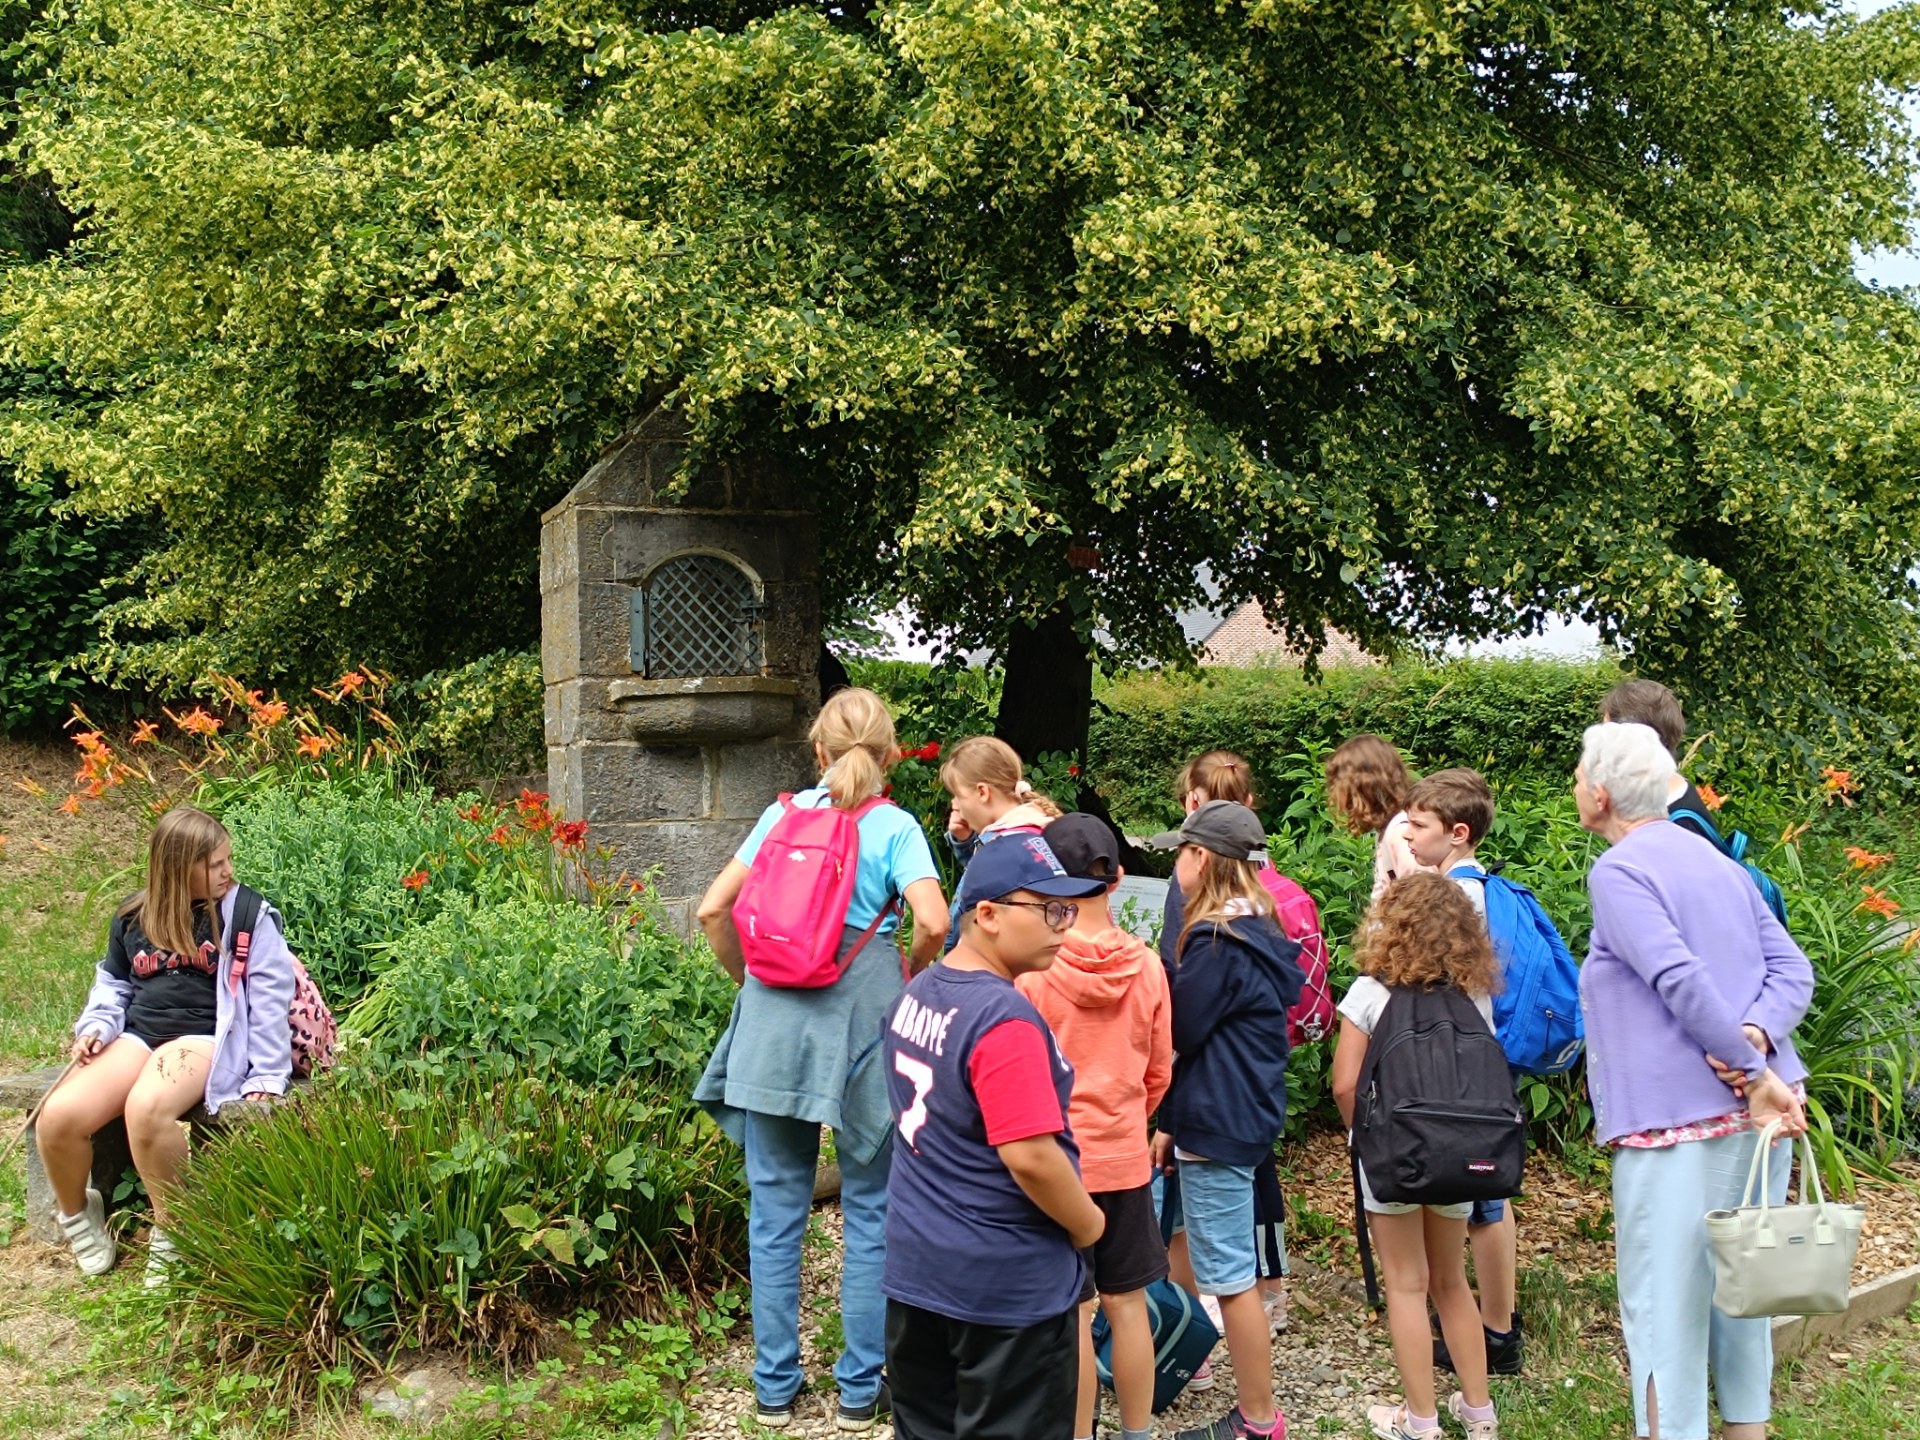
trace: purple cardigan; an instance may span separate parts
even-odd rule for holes
[[[1739,1101],[1706,1063],[1708,1053],[1755,1076],[1767,1063],[1790,1085],[1806,1078],[1790,1037],[1814,993],[1812,965],[1770,912],[1744,870],[1704,839],[1662,819],[1633,830],[1599,858],[1588,877],[1594,917],[1591,948],[1579,980],[1588,1049],[1587,1074],[1600,1144],[1634,1133],[1703,1121],[1739,1108]],[[1771,1059],[1760,1054],[1740,1029],[1747,1022],[1761,1027],[1775,1047]]]
[[[264,903],[253,934],[245,976],[237,986],[232,978],[231,922],[239,888],[236,883],[223,898],[220,907],[221,948],[216,978],[216,1019],[213,1056],[204,1103],[209,1114],[250,1092],[285,1094],[291,1076],[292,1048],[289,1014],[295,987],[293,956],[284,939],[279,914]],[[121,1036],[133,985],[110,975],[101,965],[74,1034],[92,1033],[109,1045]]]

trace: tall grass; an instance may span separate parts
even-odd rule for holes
[[[168,1229],[181,1253],[172,1306],[190,1337],[283,1376],[352,1359],[372,1363],[397,1348],[451,1345],[519,1360],[532,1355],[545,1320],[587,1305],[609,1315],[658,1314],[670,1290],[698,1292],[720,1281],[741,1242],[744,1212],[736,1149],[686,1100],[634,1079],[589,1088],[525,1075],[494,1082],[453,1071],[422,1087],[398,1078],[330,1087],[256,1125],[240,1127],[194,1154],[186,1199]]]

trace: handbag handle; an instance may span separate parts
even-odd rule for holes
[[[1773,1248],[1777,1243],[1770,1213],[1770,1154],[1781,1127],[1781,1120],[1775,1119],[1761,1131],[1742,1196],[1741,1209],[1756,1208],[1755,1181],[1759,1182],[1757,1207],[1761,1212],[1754,1234],[1755,1244],[1761,1248]],[[1802,1184],[1811,1189],[1817,1214],[1815,1229],[1816,1244],[1831,1243],[1835,1235],[1828,1214],[1828,1205],[1809,1135],[1800,1135]],[[1791,1141],[1787,1161],[1790,1175],[1793,1162]]]

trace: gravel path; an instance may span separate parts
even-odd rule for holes
[[[1274,1376],[1277,1398],[1295,1436],[1314,1434],[1322,1417],[1351,1422],[1363,1432],[1365,1406],[1398,1398],[1397,1382],[1384,1330],[1368,1322],[1338,1279],[1317,1275],[1296,1277],[1291,1288],[1291,1327],[1274,1339]],[[838,1209],[830,1204],[815,1209],[808,1232],[802,1305],[803,1361],[810,1381],[794,1426],[781,1434],[814,1437],[836,1436],[831,1368],[837,1354]],[[753,1360],[751,1335],[743,1332],[708,1368],[691,1403],[698,1419],[687,1432],[688,1440],[738,1440],[741,1436],[771,1435],[753,1423],[754,1399],[749,1378]],[[1234,1390],[1231,1366],[1223,1343],[1212,1357],[1216,1382],[1210,1391],[1188,1393],[1154,1421],[1154,1435],[1166,1438],[1182,1427],[1202,1425],[1232,1406]],[[1118,1421],[1109,1396],[1102,1415],[1104,1434],[1117,1435]],[[892,1428],[882,1424],[870,1433],[877,1440],[891,1440]]]

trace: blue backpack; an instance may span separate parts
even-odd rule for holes
[[[1158,1415],[1178,1398],[1218,1342],[1220,1335],[1194,1296],[1166,1278],[1149,1283],[1144,1292],[1154,1347],[1155,1380],[1151,1411]],[[1096,1313],[1091,1330],[1099,1382],[1111,1389],[1113,1382],[1111,1366],[1112,1337],[1104,1311]]]
[[[1745,832],[1734,830],[1729,837],[1723,837],[1707,813],[1689,806],[1670,808],[1669,816],[1674,822],[1691,828],[1743,868],[1756,887],[1767,907],[1785,929],[1787,922],[1787,907],[1781,887],[1753,862],[1746,858],[1751,841]]]
[[[1503,970],[1504,987],[1494,998],[1495,1031],[1512,1069],[1526,1075],[1552,1075],[1569,1070],[1584,1049],[1584,1026],[1578,995],[1579,969],[1560,934],[1529,889],[1506,878],[1463,866],[1450,871],[1450,878],[1479,881],[1483,885],[1488,933]]]

